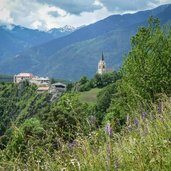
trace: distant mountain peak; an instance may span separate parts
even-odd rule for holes
[[[72,32],[76,30],[77,28],[72,26],[66,25],[64,27],[60,27],[59,30],[62,32]]]
[[[69,34],[70,34],[78,29],[80,29],[72,26],[66,25],[63,27],[57,28],[53,28],[48,31],[49,34],[53,35],[54,38],[57,38],[68,35]]]

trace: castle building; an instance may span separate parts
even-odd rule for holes
[[[103,53],[102,52],[102,56],[98,64],[98,68],[97,73],[101,75],[102,75],[102,74],[107,72],[106,62],[105,62]]]
[[[31,73],[20,73],[16,75],[14,75],[14,83],[19,83],[25,80],[28,80],[29,82],[38,86],[49,86],[50,82],[50,79],[47,77],[40,77],[36,76]]]
[[[13,83],[18,83],[24,80],[28,80],[29,81],[34,77],[32,73],[19,73],[18,75],[14,75],[13,81],[15,82]]]

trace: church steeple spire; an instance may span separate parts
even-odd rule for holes
[[[102,56],[101,60],[104,61],[104,56],[102,51]]]
[[[102,51],[102,55],[100,60],[98,64],[98,69],[97,73],[101,75],[106,72],[106,64],[104,58],[103,52]]]

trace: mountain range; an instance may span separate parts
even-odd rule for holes
[[[130,40],[140,26],[147,25],[148,18],[152,16],[159,19],[162,24],[171,23],[171,5],[164,5],[151,10],[141,11],[133,14],[115,15],[110,16],[102,20],[87,26],[82,27],[78,29],[69,29],[69,31],[54,30],[54,28],[48,32],[43,32],[36,30],[31,30],[23,29],[18,26],[17,28],[22,31],[17,32],[17,36],[13,33],[15,29],[8,30],[8,35],[4,34],[4,29],[0,28],[0,35],[5,36],[0,41],[3,46],[0,47],[0,73],[11,74],[15,74],[19,72],[32,72],[35,74],[58,78],[73,80],[79,79],[83,75],[90,77],[96,73],[97,68],[97,64],[101,56],[102,51],[103,51],[108,68],[117,69],[121,66],[124,54],[128,53],[130,49]],[[7,46],[7,52],[4,50]],[[15,39],[17,37],[17,45]]]
[[[0,61],[5,60],[12,57],[17,53],[19,53],[25,49],[27,49],[36,46],[54,39],[57,38],[68,35],[69,34],[75,30],[75,28],[67,26],[60,28],[55,28],[47,32],[36,30],[34,30],[30,29],[15,25],[3,25],[1,26],[0,27],[0,38],[1,36],[0,43]]]

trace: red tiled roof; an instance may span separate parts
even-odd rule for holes
[[[41,91],[48,91],[49,89],[49,87],[40,87],[36,90]]]
[[[20,73],[16,76],[21,77],[33,77],[33,74],[31,73]]]

